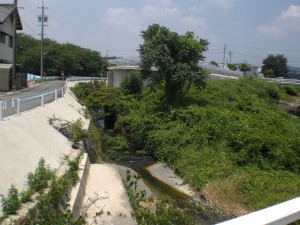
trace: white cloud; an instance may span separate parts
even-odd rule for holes
[[[105,17],[103,21],[108,24],[119,26],[131,21],[134,22],[131,20],[135,20],[135,10],[131,8],[132,9],[116,8],[110,8],[106,10]]]
[[[230,10],[233,6],[236,0],[209,0],[221,8],[226,11]]]
[[[290,5],[288,9],[286,11],[282,12],[281,16],[278,18],[281,20],[298,19],[300,19],[300,6],[298,5]]]
[[[143,15],[148,17],[157,19],[164,18],[168,18],[176,16],[180,16],[181,13],[179,9],[175,7],[170,5],[166,6],[167,5],[162,6],[158,5],[147,5],[143,7],[142,10]]]
[[[283,11],[280,16],[279,16],[271,22],[266,24],[257,26],[256,30],[260,33],[265,35],[276,36],[289,35],[300,36],[299,30],[300,24],[300,6],[296,5],[290,5],[287,10]]]
[[[274,35],[279,36],[277,35],[282,35],[284,34],[282,30],[278,27],[275,25],[260,25],[257,27],[257,31],[263,34],[270,35]]]
[[[188,10],[189,12],[196,13],[200,13],[204,11],[204,7],[202,6],[191,6],[193,7],[189,7]]]
[[[207,27],[207,25],[206,20],[198,17],[192,16],[187,16],[189,17],[184,17],[182,20],[183,23],[186,24],[188,27],[195,28],[192,30],[197,29],[195,30],[202,29],[206,29]]]

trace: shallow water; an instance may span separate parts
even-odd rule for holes
[[[133,160],[128,159],[126,160],[107,160],[110,162],[130,168],[139,174],[142,178],[144,182],[149,188],[153,193],[156,196],[164,195],[168,195],[172,198],[176,200],[177,204],[180,208],[186,209],[191,218],[193,218],[196,224],[205,225],[217,223],[217,219],[211,218],[207,215],[203,214],[202,210],[198,205],[193,198],[179,191],[178,190],[154,177],[146,168],[147,167],[152,165],[157,162],[153,159],[149,158],[141,160],[138,160],[138,157]]]

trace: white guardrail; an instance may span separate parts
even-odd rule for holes
[[[103,80],[103,81],[107,80],[107,78],[95,77],[72,77],[74,78],[69,78],[65,80],[65,84],[60,88],[49,92],[42,93],[38,95],[27,97],[12,98],[11,103],[13,115],[15,114],[20,115],[21,112],[29,110],[40,106],[43,107],[44,105],[45,104],[50,102],[55,101],[59,98],[64,96],[65,93],[67,88],[68,82],[88,82],[94,80]],[[0,99],[0,120],[1,120],[5,117],[4,112],[7,108],[7,98],[4,98]]]
[[[254,212],[234,219],[217,224],[218,225],[274,225],[284,225],[300,220],[300,197],[293,199],[273,206]]]

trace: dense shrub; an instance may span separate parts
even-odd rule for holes
[[[292,86],[286,85],[288,86],[283,86],[284,89],[287,94],[293,96],[297,96],[298,94],[298,93],[297,89]]]
[[[54,172],[45,164],[45,160],[42,158],[41,158],[38,163],[38,165],[34,173],[30,172],[27,177],[27,181],[29,188],[35,191],[35,192],[39,192],[41,191],[48,186],[48,181],[54,176]]]
[[[18,191],[13,184],[11,187],[8,192],[8,195],[9,196],[5,197],[2,195],[0,195],[1,199],[1,204],[4,215],[8,215],[15,214],[18,209],[19,209],[20,205],[19,195]]]
[[[125,92],[125,94],[129,94],[133,95],[137,97],[142,93],[143,83],[140,75],[139,72],[135,71],[133,72],[132,72],[127,76],[122,79],[121,84],[121,88],[123,88]]]
[[[96,81],[86,82],[80,82],[75,86],[70,89],[74,92],[74,93],[78,99],[82,101],[85,98],[90,94],[95,91],[100,89],[101,87],[105,86],[105,83],[102,81],[98,81],[94,80]]]
[[[280,202],[299,195],[300,173],[300,123],[298,119],[288,114],[277,106],[277,102],[281,99],[289,99],[284,90],[277,85],[250,77],[237,80],[208,81],[206,88],[200,91],[192,87],[184,99],[184,104],[180,107],[171,107],[165,104],[162,86],[152,86],[144,89],[139,99],[125,97],[120,89],[105,89],[90,94],[85,100],[87,106],[94,109],[104,107],[106,111],[106,120],[111,121],[109,125],[127,139],[119,138],[113,141],[117,148],[124,149],[122,144],[128,142],[130,150],[147,152],[160,160],[166,161],[187,181],[200,190],[210,187],[222,192],[221,198],[238,202],[249,209],[256,209]],[[279,189],[282,194],[277,194]],[[220,185],[225,189],[220,189]]]
[[[159,106],[162,102],[158,93],[147,90],[149,94],[139,101],[130,104],[130,109],[125,110],[126,113],[120,115],[116,123],[116,127],[131,143],[137,150],[144,149],[160,160],[169,162],[178,173],[200,190],[210,181],[229,179],[234,174],[244,173],[245,177],[243,196],[247,199],[243,204],[252,209],[262,207],[299,195],[297,188],[299,184],[300,160],[300,122],[277,106],[277,101],[286,94],[275,84],[270,84],[251,77],[233,81],[209,81],[206,90],[199,91],[193,88],[186,98],[184,107],[178,108],[166,108]],[[270,186],[268,190],[269,196],[263,196],[264,191],[260,190],[262,184],[251,180],[265,176],[263,174],[276,175],[276,180],[269,179]],[[291,182],[281,176],[294,177],[297,181],[290,186],[286,183],[280,185],[286,189],[283,195],[278,195],[276,187],[281,178],[285,182]],[[256,199],[257,195],[262,199]]]
[[[84,101],[86,106],[92,111],[96,111],[102,115],[104,115],[105,124],[107,128],[113,128],[118,116],[122,111],[123,109],[124,99],[130,99],[130,97],[124,97],[122,89],[106,87],[102,89],[94,92],[87,96]]]

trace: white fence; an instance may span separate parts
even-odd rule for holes
[[[293,199],[273,206],[254,212],[234,219],[221,223],[217,224],[220,225],[267,225],[265,224],[272,225],[284,225],[300,220],[300,197]]]
[[[74,78],[69,78],[67,79],[62,87],[51,91],[49,92],[42,93],[38,95],[28,97],[24,97],[12,98],[11,101],[10,115],[20,115],[20,113],[40,106],[42,107],[47,103],[54,101],[56,101],[58,98],[63,97],[67,88],[68,82],[87,82],[95,80],[102,80],[104,81],[108,78],[94,77],[72,77]],[[0,99],[0,120],[7,116],[4,112],[8,110],[7,103],[7,98],[2,98],[4,99]]]

